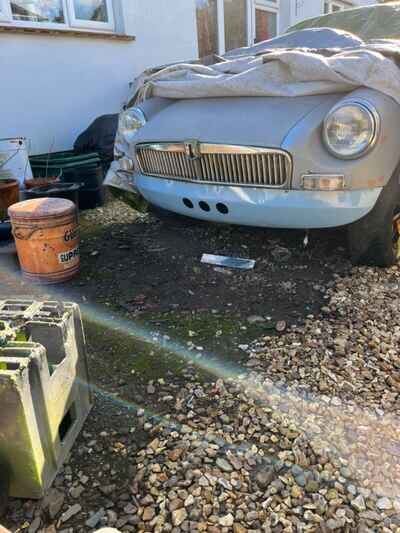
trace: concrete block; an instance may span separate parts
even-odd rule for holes
[[[72,447],[91,408],[91,398],[83,329],[79,308],[76,304],[60,304],[53,302],[13,301],[0,301],[0,320],[6,320],[25,331],[28,342],[10,342],[0,349],[0,451],[0,463],[10,468],[10,495],[17,497],[40,498],[51,485],[59,469]]]

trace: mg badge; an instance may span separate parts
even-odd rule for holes
[[[184,146],[186,158],[189,160],[195,160],[201,158],[200,143],[198,140],[187,140],[185,141],[184,142]]]

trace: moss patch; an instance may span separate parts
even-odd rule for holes
[[[275,329],[275,322],[250,324],[239,315],[234,315],[228,311],[224,313],[218,312],[181,312],[177,311],[155,315],[145,314],[140,317],[140,322],[148,326],[150,325],[169,335],[185,346],[201,347],[205,351],[210,352],[225,360],[238,361],[243,360],[245,354],[237,346],[246,344],[263,335],[272,334]]]
[[[88,340],[90,351],[96,354],[96,358],[92,368],[92,374],[95,380],[101,380],[105,375],[113,381],[118,381],[121,377],[146,381],[162,378],[169,372],[180,374],[185,367],[185,361],[180,357],[162,348],[158,348],[155,344],[143,341],[122,331],[117,331],[87,319],[85,319],[85,329]]]
[[[148,333],[149,343],[123,331],[116,330],[97,323],[85,317],[85,329],[92,358],[92,374],[95,381],[103,381],[105,376],[113,383],[122,380],[146,382],[170,376],[181,377],[187,367],[187,360],[178,351],[183,350],[196,365],[196,356],[201,354],[205,358],[215,356],[229,363],[238,363],[247,358],[246,353],[237,346],[246,344],[263,334],[271,334],[274,324],[251,324],[227,313],[194,313],[170,312],[157,315],[151,314],[141,315],[139,319],[132,321],[132,326],[136,325]],[[210,376],[207,372],[199,368],[198,373],[205,378]],[[171,348],[170,343],[175,344],[178,349],[176,354]]]

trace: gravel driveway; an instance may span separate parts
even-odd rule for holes
[[[116,202],[82,216],[82,272],[79,278],[54,292],[30,287],[19,279],[13,255],[0,254],[2,295],[75,299],[84,309],[90,361],[96,399],[95,407],[68,461],[44,502],[12,501],[5,524],[13,531],[88,532],[107,524],[123,531],[205,531],[215,533],[325,531],[353,532],[400,531],[400,427],[399,423],[400,363],[399,269],[350,268],[341,231],[312,233],[306,249],[303,233],[259,230],[203,224],[180,219],[161,221],[150,215],[140,215]],[[257,260],[256,270],[244,273],[199,264],[203,252],[252,258]]]

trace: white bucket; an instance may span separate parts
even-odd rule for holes
[[[0,178],[12,178],[17,179],[20,185],[20,189],[25,189],[25,179],[32,179],[32,172],[29,161],[25,138],[10,138],[8,139],[0,139]]]

